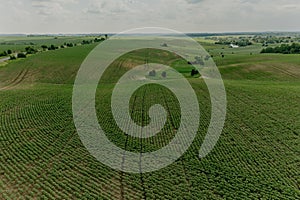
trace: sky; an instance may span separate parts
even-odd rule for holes
[[[245,32],[268,31],[300,31],[300,4],[299,0],[8,0],[0,0],[0,14],[2,25],[0,28],[0,34],[14,34],[18,33],[33,34],[58,33],[116,33],[136,28],[149,27],[159,27],[171,29],[185,33],[200,32]]]

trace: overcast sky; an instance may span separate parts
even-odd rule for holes
[[[0,33],[80,33],[103,32],[117,32],[140,27],[162,27],[172,29],[183,32],[211,32],[262,31],[300,31],[300,0],[8,0],[0,0],[0,13],[2,25],[0,29]]]

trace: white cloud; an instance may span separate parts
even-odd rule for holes
[[[203,0],[185,0],[189,3],[194,4],[199,3],[205,1]]]
[[[128,5],[133,3],[133,1],[123,0],[115,0],[117,1],[105,0],[100,1],[98,0],[93,0],[89,3],[88,8],[87,8],[83,10],[85,13],[98,14],[109,15],[113,15],[126,12],[131,12],[130,6]]]
[[[0,30],[7,32],[111,32],[117,32],[138,27],[152,26],[169,28],[184,32],[248,31],[289,30],[300,30],[300,5],[298,0],[220,0],[216,1],[200,0],[96,0],[11,0],[0,3],[0,15],[3,19],[5,30]]]
[[[35,10],[37,14],[44,15],[48,16],[51,15],[65,14],[69,12],[67,8],[68,3],[69,4],[74,4],[78,2],[75,0],[32,0],[32,6]]]

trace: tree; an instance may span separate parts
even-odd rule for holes
[[[22,53],[18,53],[17,56],[17,58],[26,58],[26,54],[25,54],[21,52]]]
[[[155,77],[156,76],[156,72],[157,71],[153,70],[149,72],[149,76]]]
[[[294,43],[290,45],[286,44],[282,44],[281,46],[274,47],[276,48],[269,47],[262,50],[261,53],[274,53],[291,54],[299,54],[300,52],[300,44],[299,44]]]
[[[26,47],[25,50],[27,54],[34,54],[38,51],[36,50],[32,47]]]
[[[207,55],[206,54],[205,61],[207,61],[211,58],[209,57],[211,56]]]
[[[199,71],[195,69],[192,69],[191,74],[191,76],[198,75],[199,73]]]
[[[73,43],[67,43],[66,46],[69,47],[73,47],[74,46]]]
[[[12,50],[8,49],[10,50],[7,50],[7,54],[12,54]]]
[[[55,50],[56,48],[53,44],[47,49],[50,50]]]
[[[90,41],[84,40],[80,43],[83,45],[88,44],[90,44]]]
[[[105,38],[102,38],[98,39],[100,38],[95,38],[94,41],[95,43],[103,41],[101,40]]]
[[[205,64],[203,60],[200,56],[196,56],[195,58],[196,62],[196,64],[204,65]]]
[[[42,45],[41,48],[45,51],[47,49],[48,49],[47,45]]]

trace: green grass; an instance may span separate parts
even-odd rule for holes
[[[240,51],[234,54],[225,54],[225,58],[214,57],[221,71],[227,91],[228,107],[226,123],[221,137],[213,151],[203,159],[198,159],[198,153],[209,124],[211,107],[208,90],[202,79],[189,77],[190,66],[174,54],[149,49],[132,52],[121,57],[108,68],[100,82],[97,92],[96,110],[100,125],[106,130],[108,138],[123,149],[138,152],[144,152],[156,150],[167,144],[174,135],[180,118],[177,99],[168,90],[156,85],[148,85],[136,91],[132,97],[130,107],[132,117],[137,123],[145,125],[149,122],[148,109],[152,105],[160,102],[170,113],[165,127],[157,136],[147,139],[138,139],[127,136],[119,130],[112,117],[110,106],[111,93],[119,77],[134,66],[145,62],[145,57],[151,62],[161,62],[172,66],[186,76],[197,94],[202,115],[197,136],[188,151],[178,160],[170,166],[152,173],[134,175],[115,171],[95,160],[82,145],[73,123],[72,106],[72,85],[81,63],[95,45],[81,46],[36,54],[23,60],[12,61],[7,65],[0,67],[0,87],[5,89],[0,90],[1,99],[0,108],[0,199],[37,198],[60,199],[195,199],[300,199],[300,177],[299,173],[300,155],[299,140],[300,128],[299,104],[300,96],[300,62],[299,55],[249,55],[250,49]],[[211,51],[216,52],[221,51],[219,45],[210,44]]]
[[[14,77],[18,76],[22,70],[26,70],[27,74],[22,81],[22,84],[41,83],[66,84],[72,84],[74,80],[81,63],[88,54],[97,44],[92,44],[90,45],[85,45],[71,48],[61,49],[54,51],[50,51],[39,53],[36,55],[32,55],[25,59],[19,59],[15,61],[10,61],[9,65],[4,65],[6,66],[0,68],[0,77],[1,81],[0,85],[10,84]]]

